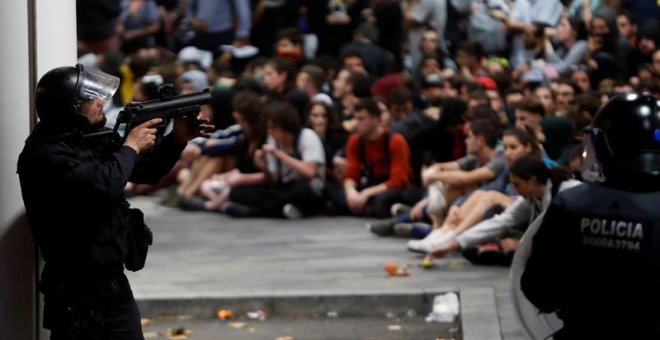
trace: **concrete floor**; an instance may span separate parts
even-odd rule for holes
[[[347,217],[314,217],[297,220],[271,219],[236,219],[219,214],[202,212],[186,212],[160,205],[161,196],[137,196],[130,200],[132,205],[142,209],[154,234],[154,244],[150,249],[146,266],[142,271],[128,275],[144,316],[169,315],[189,315],[212,318],[217,310],[229,305],[239,311],[269,308],[278,312],[277,317],[298,317],[307,313],[323,314],[332,309],[355,316],[383,315],[390,311],[401,312],[412,308],[421,315],[431,311],[433,296],[445,292],[455,291],[461,296],[462,312],[466,338],[501,339],[524,339],[523,332],[515,320],[509,296],[509,274],[507,268],[472,265],[459,255],[434,260],[434,266],[427,270],[420,267],[421,255],[408,252],[404,239],[376,237],[364,228],[366,219]],[[412,275],[405,277],[389,277],[383,269],[387,261],[410,266]]]

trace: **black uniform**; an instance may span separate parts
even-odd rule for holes
[[[559,193],[549,208],[538,232],[533,239],[533,249],[521,281],[522,290],[529,300],[543,312],[556,312],[564,323],[564,328],[555,335],[555,339],[660,339],[660,259],[660,192],[633,192],[612,188],[600,183],[588,183]]]
[[[38,289],[45,294],[44,327],[51,329],[51,339],[142,339],[139,314],[127,280],[123,272],[130,245],[127,237],[129,223],[143,224],[142,215],[130,209],[122,191],[128,180],[140,183],[155,183],[172,168],[185,145],[176,143],[167,136],[139,156],[132,148],[118,144],[111,137],[84,137],[79,129],[63,133],[52,130],[40,122],[29,137],[19,158],[18,169],[23,197],[30,226],[45,262]]]

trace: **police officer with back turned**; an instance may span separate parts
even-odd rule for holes
[[[589,131],[585,151],[587,164],[595,150],[595,158],[605,180],[586,183],[559,193],[550,206],[537,233],[533,238],[532,251],[521,280],[522,292],[543,313],[555,312],[565,325],[554,335],[554,339],[660,339],[660,100],[646,93],[628,93],[611,98],[596,115]]]
[[[154,183],[172,167],[189,139],[194,137],[188,119],[175,119],[173,132],[158,139],[156,125],[162,122],[160,118],[152,119],[130,130],[123,141],[110,130],[104,128],[105,120],[102,104],[113,96],[119,84],[119,78],[77,65],[73,67],[62,67],[51,70],[39,80],[35,95],[36,110],[40,120],[28,138],[18,161],[18,172],[28,219],[33,235],[45,262],[38,286],[45,298],[43,326],[51,331],[51,339],[143,339],[139,312],[123,269],[139,270],[143,265],[151,235],[139,210],[130,208],[122,192],[127,181]]]

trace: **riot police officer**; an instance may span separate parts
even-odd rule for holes
[[[135,242],[142,242],[138,247],[146,247],[150,233],[137,209],[130,209],[122,191],[128,181],[155,183],[173,166],[191,136],[188,121],[175,121],[173,133],[157,139],[155,126],[161,122],[160,118],[152,119],[130,130],[123,141],[111,130],[104,128],[105,118],[102,105],[113,96],[119,85],[119,79],[106,73],[76,65],[75,67],[59,67],[48,72],[39,80],[35,94],[35,105],[39,120],[26,142],[18,162],[18,172],[28,220],[37,244],[45,262],[38,288],[44,295],[44,327],[51,330],[51,339],[143,339],[140,316],[124,271],[124,266],[137,271],[143,263],[135,263]],[[132,237],[136,232],[140,233],[138,238]]]
[[[660,339],[660,211],[658,204],[660,200],[660,101],[651,95],[643,93],[628,93],[611,98],[596,115],[587,137],[586,160],[591,159],[594,151],[596,164],[605,180],[586,183],[560,193],[551,204],[537,233],[533,238],[532,251],[521,280],[522,292],[543,313],[555,312],[565,325],[554,335],[554,339]]]

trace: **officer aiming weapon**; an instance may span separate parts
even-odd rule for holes
[[[155,118],[163,118],[163,124],[158,127],[160,136],[164,130],[172,118],[187,118],[191,120],[191,127],[198,130],[199,126],[196,122],[196,117],[201,109],[201,105],[208,104],[211,100],[211,95],[208,89],[201,92],[176,96],[173,95],[174,89],[172,84],[162,84],[158,90],[160,98],[154,100],[143,102],[129,102],[118,115],[113,131],[117,132],[121,124],[126,124],[126,131],[129,131],[136,126]]]

